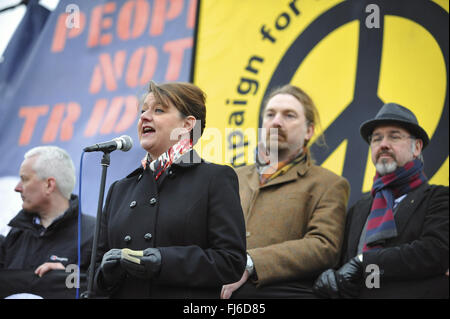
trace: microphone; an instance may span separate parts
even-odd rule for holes
[[[125,152],[130,150],[131,149],[133,145],[133,141],[131,137],[127,135],[123,135],[121,136],[113,139],[113,140],[101,143],[95,144],[91,146],[85,147],[83,150],[86,152],[94,152],[96,151],[111,152],[115,150],[121,150]]]

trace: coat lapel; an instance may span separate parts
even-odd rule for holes
[[[297,172],[297,170],[293,169],[288,170],[285,174],[277,177],[263,185],[260,187],[263,188],[268,187],[280,184],[286,183],[291,181],[295,181],[298,177]]]
[[[241,204],[244,214],[246,221],[250,214],[256,198],[259,193],[259,176],[255,165],[251,165],[253,166],[248,167],[243,175],[245,178],[239,179],[240,183],[243,183],[243,187],[240,187]]]
[[[355,205],[349,232],[348,245],[348,249],[354,256],[356,254],[361,234],[371,209],[372,201],[372,197],[369,195]],[[425,195],[428,185],[429,184],[424,184],[407,195],[399,205],[394,217],[395,218],[398,235],[402,233],[408,221]]]
[[[286,173],[271,180],[265,184],[260,187],[262,188],[269,187],[274,185],[286,183],[297,180],[298,177],[301,176],[305,175],[309,168],[310,168],[311,164],[309,157],[310,156],[306,156],[306,159],[298,163],[288,170]]]
[[[259,174],[256,165],[251,165],[245,173],[245,179],[243,179],[246,185],[240,190],[245,192],[241,194],[241,199],[245,198],[242,204],[243,210],[247,220],[249,218],[253,209],[253,205],[255,204],[256,198],[259,194],[260,190],[261,189],[275,185],[279,185],[285,183],[297,180],[298,176],[303,176],[307,171],[311,165],[308,157],[308,159],[297,164],[290,169],[283,175],[277,177],[265,184],[261,186],[260,181]]]
[[[247,178],[246,180],[248,184],[248,186],[253,193],[257,191],[259,188],[259,175],[257,171],[257,169],[255,165],[253,165],[251,169],[248,170],[247,174]]]
[[[363,199],[357,203],[353,210],[353,214],[350,226],[349,232],[348,245],[348,250],[352,253],[352,257],[356,255],[358,246],[362,232],[371,209],[372,202],[372,198],[369,194]]]
[[[428,183],[426,183],[411,192],[403,199],[399,205],[394,217],[396,222],[397,231],[398,235],[402,233],[408,221],[422,200],[426,196],[426,192],[428,189]]]
[[[168,175],[170,171],[172,171],[172,167],[190,167],[193,166],[200,164],[203,161],[196,151],[193,148],[192,150],[184,154],[178,159],[174,162],[172,163],[171,167],[168,168],[159,178],[157,182],[159,188],[161,188]]]

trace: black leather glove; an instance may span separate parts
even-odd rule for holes
[[[323,298],[327,298],[336,299],[340,298],[339,289],[336,281],[335,272],[333,269],[328,269],[321,274],[315,282],[312,289],[315,294]]]
[[[149,279],[154,277],[159,274],[161,266],[161,255],[159,249],[155,248],[148,248],[142,251],[136,251],[126,248],[122,250],[122,256],[120,260],[121,266],[132,276],[145,279]]]
[[[358,257],[354,257],[340,268],[336,271],[329,269],[321,274],[313,285],[313,292],[319,296],[326,298],[355,298],[359,296],[360,291],[363,278],[363,265]]]
[[[107,252],[103,256],[100,268],[102,273],[103,279],[104,284],[109,287],[113,286],[121,280],[126,274],[125,270],[121,266],[120,262],[122,254],[121,249],[112,249]]]
[[[338,270],[335,272],[336,280],[339,290],[341,297],[346,298],[355,298],[359,296],[364,274],[362,262],[359,259],[357,255],[351,259]]]

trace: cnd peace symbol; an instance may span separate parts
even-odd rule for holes
[[[347,178],[352,186],[351,196],[349,201],[350,205],[360,198],[368,153],[368,147],[359,134],[359,127],[361,123],[369,118],[373,118],[383,104],[390,101],[382,101],[377,95],[379,81],[383,39],[384,27],[383,19],[385,15],[398,16],[411,20],[425,28],[434,38],[441,50],[445,61],[447,84],[449,67],[449,17],[447,12],[438,5],[431,1],[423,0],[412,1],[408,0],[371,0],[367,1],[355,0],[349,0],[341,3],[325,12],[310,24],[294,41],[280,61],[270,80],[264,95],[263,102],[272,89],[290,82],[297,70],[315,46],[331,32],[348,23],[356,20],[360,20],[358,57],[353,99],[340,115],[324,132],[328,147],[320,147],[314,144],[310,148],[318,165],[322,164],[344,139],[348,141],[342,176]],[[445,161],[449,153],[449,130],[448,126],[449,112],[448,83],[442,107],[442,113],[434,133],[430,138],[430,143],[424,151],[425,167],[425,173],[430,178],[436,173]],[[370,4],[375,4],[381,8],[380,28],[366,28],[365,21],[367,14],[364,9]],[[259,128],[262,122],[262,113],[259,117]]]

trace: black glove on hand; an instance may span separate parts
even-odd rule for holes
[[[329,269],[322,273],[313,285],[313,292],[320,297],[329,298],[355,298],[359,296],[359,294],[363,277],[363,266],[358,257],[354,257],[347,263],[343,265],[340,269],[336,271]]]
[[[121,254],[121,249],[112,249],[105,253],[102,259],[101,266],[100,266],[103,277],[104,284],[107,286],[112,286],[122,279],[126,274],[125,270],[121,267],[120,262],[121,257],[122,253]]]
[[[336,281],[335,272],[333,269],[328,269],[321,274],[315,282],[312,289],[315,294],[323,298],[330,298],[335,299],[340,298],[338,285]]]
[[[161,255],[159,249],[155,248],[148,248],[142,251],[136,251],[126,248],[122,250],[122,257],[120,261],[121,266],[132,276],[145,279],[149,279],[155,276],[159,273],[161,266]]]
[[[338,270],[335,273],[336,281],[339,288],[339,292],[342,298],[355,298],[359,296],[360,291],[364,273],[362,261],[357,256],[351,259]]]

